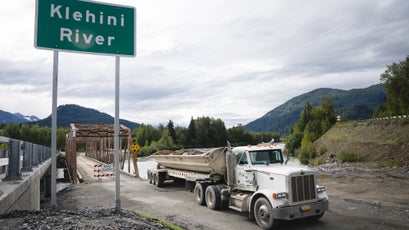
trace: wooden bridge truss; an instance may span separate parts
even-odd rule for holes
[[[70,124],[70,129],[66,136],[66,141],[65,152],[68,172],[72,183],[78,183],[77,166],[77,143],[85,143],[85,155],[98,161],[108,164],[114,163],[114,124]],[[126,153],[130,153],[130,148],[132,141],[131,132],[129,128],[123,125],[120,125],[119,138],[120,136],[120,144],[119,148],[122,161],[122,170],[123,168],[124,160]]]

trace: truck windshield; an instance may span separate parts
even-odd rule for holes
[[[264,150],[260,151],[250,151],[249,153],[252,165],[253,164],[268,164],[266,165],[273,163],[283,163],[283,159],[282,155],[281,150]]]

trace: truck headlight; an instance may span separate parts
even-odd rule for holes
[[[282,193],[273,193],[272,196],[273,199],[287,199],[288,197],[288,193],[284,192],[280,192]]]
[[[319,186],[321,187],[317,187],[317,193],[321,193],[326,191],[326,188],[323,186]]]

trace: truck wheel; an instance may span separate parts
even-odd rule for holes
[[[277,227],[278,223],[278,220],[275,220],[272,215],[272,208],[269,202],[266,198],[262,197],[261,197],[256,200],[254,207],[254,216],[257,223],[261,228],[266,229],[272,229],[273,227]]]
[[[152,182],[152,175],[149,171],[147,174],[147,175],[149,183],[152,184],[153,180]]]
[[[203,183],[196,183],[194,190],[194,195],[196,202],[200,205],[204,205],[205,203],[205,195],[206,185]]]
[[[321,214],[309,217],[309,219],[315,221],[321,218],[321,216],[322,218],[325,212],[322,212]]]
[[[205,198],[208,209],[209,208],[213,210],[217,210],[221,208],[222,205],[221,200],[220,188],[218,186],[214,185],[211,185],[207,187],[205,193]]]
[[[157,188],[158,187],[163,187],[164,183],[164,179],[165,179],[164,175],[158,172],[159,173],[155,174],[155,179]]]
[[[158,174],[152,173],[151,175],[152,183],[153,185],[157,185],[157,176],[156,175]]]

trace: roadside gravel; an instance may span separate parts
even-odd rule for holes
[[[317,182],[321,185],[325,186],[330,199],[330,210],[337,214],[347,216],[353,216],[363,218],[370,218],[380,224],[388,223],[388,225],[394,226],[399,229],[403,226],[409,226],[409,198],[408,194],[409,188],[409,167],[393,168],[379,168],[376,164],[352,163],[328,163],[314,168],[317,172]]]
[[[0,229],[80,229],[160,229],[170,229],[157,222],[148,220],[128,211],[116,212],[115,209],[77,209],[75,210],[61,210],[54,212],[49,210],[33,211],[17,211],[1,216],[0,217]]]

